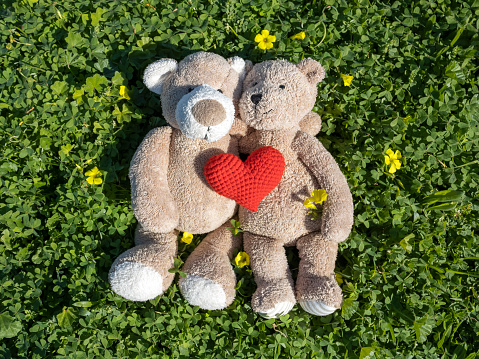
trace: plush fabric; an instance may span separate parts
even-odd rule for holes
[[[151,64],[145,69],[144,78],[145,85],[153,92],[157,94],[161,94],[163,90],[163,85],[166,79],[169,75],[177,70],[178,65],[176,61],[172,59],[164,59],[159,61],[158,61]]]
[[[125,298],[134,301],[144,301],[152,299],[161,294],[169,287],[174,277],[174,273],[169,273],[167,270],[173,267],[173,259],[177,254],[177,232],[173,231],[169,233],[163,234],[154,233],[146,231],[139,225],[136,231],[135,240],[137,245],[123,253],[115,260],[109,273],[109,281],[113,291]]]
[[[167,180],[170,185],[169,187],[179,213],[179,219],[176,229],[183,232],[187,232],[195,234],[208,233],[219,227],[235,214],[237,207],[236,203],[232,200],[222,196],[213,191],[205,179],[203,171],[207,161],[212,155],[227,153],[238,155],[238,144],[236,139],[226,136],[215,142],[209,143],[205,140],[193,140],[185,136],[180,131],[174,131],[172,135],[172,142],[169,150],[176,155],[171,158],[167,175]]]
[[[317,139],[305,133],[298,132],[292,144],[292,148],[296,151],[301,162],[309,168],[315,178],[319,181],[321,188],[326,190],[329,199],[324,204],[323,215],[321,219],[321,233],[325,240],[340,242],[344,241],[349,235],[354,221],[352,196],[345,178],[334,159],[331,155]]]
[[[269,313],[277,311],[278,307],[283,307],[282,303],[288,302],[294,304],[296,303],[294,288],[294,284],[287,260],[283,243],[272,237],[263,236],[246,231],[243,235],[244,241],[244,249],[249,254],[251,266],[253,270],[255,280],[257,285],[257,289],[252,298],[252,306],[254,311],[261,313]],[[282,314],[288,314],[283,312]]]
[[[179,219],[179,213],[167,181],[167,176],[170,158],[164,154],[169,152],[171,136],[174,130],[170,127],[161,127],[152,130],[149,132],[137,150],[130,164],[130,174],[132,207],[135,216],[144,229],[154,233],[167,233],[172,231],[177,227]]]
[[[208,182],[215,192],[221,195],[234,200],[240,205],[256,213],[259,204],[265,196],[271,192],[279,183],[284,172],[285,163],[284,158],[281,153],[272,147],[269,146],[260,148],[251,154],[244,163],[236,156],[229,154],[224,154],[216,155],[210,158],[205,166],[204,173]]]
[[[179,287],[185,298],[192,305],[197,305],[204,309],[210,310],[217,309],[224,309],[233,302],[235,295],[235,291],[236,279],[230,263],[236,251],[241,248],[242,238],[241,234],[234,236],[228,227],[231,227],[231,223],[227,222],[218,229],[207,235],[194,251],[187,259],[182,269],[185,273],[189,273],[186,278],[180,278],[179,283]]]
[[[321,130],[322,122],[321,117],[316,113],[311,111],[300,121],[299,126],[301,130],[302,131],[312,135],[312,136],[316,136],[320,131]]]
[[[176,116],[177,122],[182,134],[189,138],[196,139],[203,139],[209,142],[215,142],[228,134],[234,120],[235,110],[233,102],[227,97],[208,85],[201,85],[196,87],[193,91],[184,95],[178,103],[176,109]]]
[[[307,76],[300,71],[299,67],[284,60],[264,61],[260,66],[255,65],[245,79],[243,88],[242,99],[239,103],[240,115],[241,119],[250,126],[258,130],[268,130],[287,129],[298,126],[299,121],[309,113],[315,104],[317,93],[316,82],[310,82]],[[318,73],[325,72],[322,68],[314,70]],[[254,101],[259,101],[256,105]],[[248,98],[248,102],[244,99]]]
[[[212,155],[227,153],[238,156],[238,137],[247,132],[247,126],[235,120],[235,110],[248,63],[237,57],[227,60],[216,54],[200,52],[188,56],[178,63],[171,59],[161,59],[148,66],[144,75],[144,83],[152,91],[161,95],[163,115],[170,126],[161,127],[151,130],[140,145],[132,160],[129,173],[131,182],[133,211],[139,223],[135,238],[136,246],[120,255],[110,269],[109,278],[113,291],[129,300],[147,300],[163,293],[171,284],[175,275],[167,271],[173,267],[173,260],[176,255],[178,230],[195,234],[213,232],[210,237],[218,241],[224,240],[228,243],[228,233],[218,228],[231,219],[238,208],[235,202],[214,192],[205,179],[203,169],[206,162]],[[228,302],[234,292],[235,281],[232,266],[225,266],[231,251],[225,246],[217,247],[223,249],[221,267],[228,281],[218,278],[218,283],[210,283],[215,278],[200,278],[201,268],[192,267],[191,272],[197,277],[188,284],[189,290],[194,290],[200,297],[213,288],[221,288],[225,293],[224,303]],[[206,260],[195,262],[198,267],[212,264]]]
[[[320,119],[310,112],[316,100],[317,92],[316,84],[325,77],[324,68],[316,61],[306,58],[297,65],[282,60],[268,61],[255,65],[245,79],[239,106],[241,119],[255,130],[240,140],[240,153],[250,153],[263,146],[271,146],[280,151],[285,159],[285,170],[279,185],[263,199],[255,212],[241,206],[239,210],[239,218],[244,234],[244,247],[250,258],[252,268],[258,288],[252,298],[253,310],[268,318],[272,316],[286,314],[297,300],[307,312],[317,315],[327,315],[341,306],[342,300],[341,290],[334,279],[334,268],[339,242],[345,240],[350,233],[353,222],[353,201],[347,182],[334,159],[313,135],[320,127]],[[329,194],[323,206],[323,213],[320,219],[313,220],[303,202],[315,189],[324,189]],[[300,258],[299,270],[296,285],[292,279],[285,255],[284,246],[297,246]],[[308,132],[302,131],[300,125]]]
[[[233,100],[233,103],[238,100],[238,96],[241,94],[242,82],[239,73],[231,66],[229,62],[219,55],[205,52],[198,52],[188,56],[179,63],[176,71],[172,71],[168,76],[164,76],[163,90],[161,94],[162,110],[163,116],[170,125],[176,128],[179,128],[176,117],[176,111],[177,105],[181,98],[193,90],[198,86],[206,84],[216,90],[221,90],[223,95]],[[165,59],[160,61],[170,61]]]

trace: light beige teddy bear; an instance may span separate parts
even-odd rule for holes
[[[248,63],[237,57],[227,59],[212,53],[199,52],[188,56],[178,63],[171,59],[162,59],[148,66],[144,75],[144,82],[151,91],[161,95],[163,115],[169,125],[151,130],[140,145],[131,162],[130,173],[133,211],[139,223],[135,235],[136,246],[120,255],[113,264],[109,274],[109,280],[114,292],[132,301],[146,301],[163,293],[171,284],[175,274],[169,272],[177,254],[178,230],[195,234],[213,232],[202,242],[201,249],[208,253],[207,259],[193,265],[195,272],[190,274],[183,283],[182,290],[186,297],[206,309],[219,309],[229,304],[234,296],[235,277],[230,261],[233,250],[240,245],[241,237],[233,237],[226,227],[238,208],[235,202],[219,195],[210,188],[203,175],[204,164],[213,155],[220,153],[238,154],[238,141],[233,135],[246,135],[246,126],[235,118],[235,105],[241,93],[241,86]],[[212,269],[222,275],[216,275],[214,280],[205,277]]]

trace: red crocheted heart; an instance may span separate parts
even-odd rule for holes
[[[231,154],[221,154],[211,157],[207,162],[204,169],[204,175],[214,191],[221,195],[234,200],[240,205],[256,213],[259,204],[279,183],[284,172],[285,166],[285,161],[283,155],[277,150],[270,146],[259,148],[250,155],[244,163],[238,157]]]

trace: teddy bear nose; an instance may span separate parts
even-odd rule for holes
[[[251,101],[256,105],[261,101],[262,95],[263,94],[255,94],[251,96]]]
[[[226,118],[226,112],[222,104],[216,100],[208,99],[198,101],[193,107],[192,112],[193,116],[196,121],[202,125],[207,126],[214,126],[219,124],[223,122]]]

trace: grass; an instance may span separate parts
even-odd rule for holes
[[[85,1],[6,0],[0,3],[0,142],[2,149],[0,168],[0,358],[390,358],[477,358],[479,349],[479,287],[478,211],[479,205],[479,101],[477,52],[479,48],[479,1],[382,1],[206,1]],[[250,302],[255,285],[249,268],[235,268],[240,282],[235,302],[227,310],[210,312],[187,305],[174,284],[163,297],[144,303],[131,303],[111,293],[106,276],[115,257],[132,246],[135,220],[131,210],[128,170],[130,158],[149,129],[163,125],[158,97],[147,91],[141,81],[143,69],[156,58],[171,57],[180,60],[188,54],[202,49],[226,56],[238,55],[256,62],[281,57],[296,63],[306,56],[321,61],[328,76],[320,86],[315,110],[323,116],[323,129],[318,137],[333,154],[347,177],[355,201],[355,225],[349,239],[341,245],[335,271],[341,279],[345,298],[342,310],[326,317],[313,317],[297,307],[281,320],[263,320],[251,311]],[[253,37],[265,28],[278,39],[270,51],[258,50]],[[402,152],[402,167],[391,175],[383,159],[387,149]],[[102,185],[89,185],[84,174],[96,166],[102,171]],[[184,260],[201,238],[196,236],[191,245],[180,244],[180,256]],[[294,268],[298,254],[292,249],[287,253]],[[340,74],[353,76],[350,86],[345,86]],[[306,34],[305,40],[289,38],[303,30]]]

